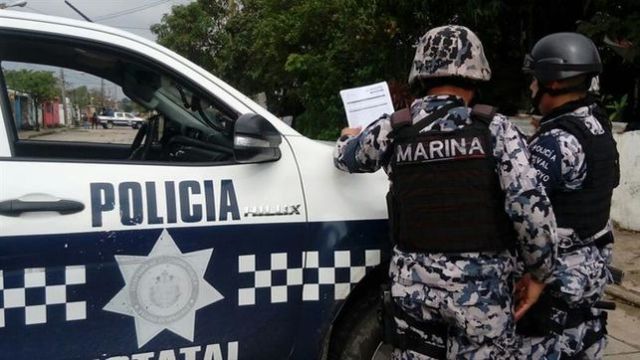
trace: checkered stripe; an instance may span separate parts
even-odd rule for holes
[[[261,270],[256,268],[256,255],[245,255],[239,256],[238,269],[239,273],[246,273],[253,274],[254,282],[253,287],[240,288],[238,292],[238,306],[256,305],[256,293],[258,289],[268,289],[270,293],[270,303],[285,303],[289,300],[290,288],[302,287],[302,301],[319,301],[324,291],[333,289],[333,299],[338,300],[345,299],[354,285],[360,281],[370,269],[380,264],[381,260],[380,250],[365,250],[364,263],[356,264],[352,261],[351,250],[333,252],[333,266],[321,266],[319,252],[311,251],[302,253],[302,263],[305,267],[288,267],[288,253],[276,253],[270,254],[270,268]],[[286,284],[280,285],[273,285],[274,274],[278,271],[282,272],[286,271]],[[335,276],[338,271],[348,271],[348,280],[339,281]],[[304,273],[313,272],[318,281],[304,282]]]
[[[64,306],[66,312],[65,317],[66,321],[82,320],[86,318],[86,301],[68,301],[67,296],[67,287],[85,284],[86,280],[85,266],[80,265],[76,266],[65,266],[64,284],[47,285],[46,272],[45,268],[32,268],[24,269],[24,285],[20,287],[5,288],[5,283],[2,269],[0,272],[0,297],[3,301],[0,304],[0,328],[5,327],[5,317],[8,312],[22,310],[24,314],[25,325],[43,324],[47,322],[47,307],[51,307],[55,305]],[[43,289],[44,293],[44,304],[30,304],[31,302],[28,295],[31,289]]]

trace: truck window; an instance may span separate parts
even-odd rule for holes
[[[6,82],[5,90],[8,96],[13,118],[14,157],[61,158],[72,160],[106,160],[172,162],[228,162],[233,160],[232,128],[238,114],[220,107],[215,98],[190,83],[146,60],[117,50],[84,43],[76,43],[69,39],[60,40],[44,39],[34,36],[14,34],[2,37],[0,45],[0,63]]]
[[[2,62],[2,68],[5,78],[15,128],[19,140],[132,144],[138,123],[117,121],[113,109],[137,110],[144,117],[149,116],[146,109],[126,96],[120,86],[88,73],[67,68],[19,62]]]

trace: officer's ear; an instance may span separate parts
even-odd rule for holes
[[[563,82],[555,80],[553,80],[545,84],[546,89],[557,90],[567,87],[567,86],[568,85]]]
[[[481,99],[483,97],[482,96],[480,88],[477,88],[473,89],[473,94],[469,102],[470,103],[466,105],[469,107],[473,107],[475,104],[482,103]]]

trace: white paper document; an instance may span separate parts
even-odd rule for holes
[[[383,82],[357,88],[347,89],[340,91],[340,95],[344,105],[349,127],[353,128],[358,127],[364,128],[374,121],[378,119],[384,114],[392,114],[394,109],[388,86],[386,82]]]

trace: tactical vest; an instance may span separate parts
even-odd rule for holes
[[[505,212],[504,205],[505,198],[496,171],[496,163],[493,157],[491,137],[488,126],[495,112],[492,108],[485,106],[489,111],[472,111],[472,124],[453,131],[435,131],[419,132],[429,121],[421,121],[413,125],[408,108],[402,116],[392,116],[393,138],[391,165],[391,187],[387,198],[392,232],[391,236],[395,244],[404,251],[457,253],[487,251],[498,251],[510,248],[515,244],[515,232],[511,221]],[[444,113],[424,119],[441,117]]]
[[[581,189],[573,190],[555,190],[549,195],[555,214],[558,227],[573,229],[581,239],[589,238],[605,228],[609,219],[612,194],[613,190],[619,183],[619,158],[609,122],[601,116],[595,116],[605,131],[602,135],[593,135],[582,120],[574,116],[565,116],[556,120],[542,123],[540,129],[530,140],[531,142],[540,135],[554,129],[561,129],[576,137],[585,153],[586,168],[587,174]]]

